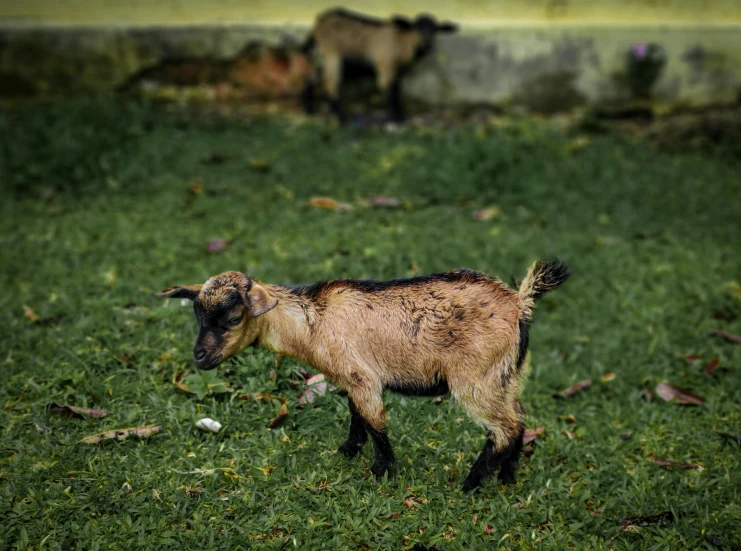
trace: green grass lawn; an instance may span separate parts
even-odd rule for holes
[[[203,549],[470,549],[710,549],[722,539],[728,549],[741,545],[740,445],[717,434],[741,435],[741,347],[709,334],[713,329],[741,335],[741,184],[737,158],[657,153],[647,144],[608,134],[577,141],[546,124],[515,119],[502,126],[357,131],[281,118],[226,118],[213,114],[187,115],[144,106],[87,101],[6,108],[0,112],[2,200],[0,204],[0,320],[3,336],[0,357],[0,547],[10,549]],[[379,483],[371,476],[372,445],[352,463],[335,453],[349,426],[346,398],[334,391],[301,408],[292,382],[306,366],[262,351],[248,351],[190,384],[195,391],[214,379],[226,381],[236,392],[200,396],[180,390],[171,382],[178,371],[196,372],[190,358],[197,325],[190,305],[155,296],[168,285],[198,283],[224,270],[241,270],[270,283],[303,283],[338,277],[386,279],[467,267],[510,279],[523,277],[532,260],[556,256],[569,262],[573,278],[539,302],[531,335],[531,368],[523,395],[528,428],[546,427],[521,465],[518,484],[503,489],[492,479],[479,494],[465,495],[458,489],[484,442],[484,433],[451,401],[388,395],[389,433],[398,458],[395,474]],[[698,407],[645,399],[644,390],[666,380],[701,395],[707,401]],[[157,423],[163,431],[149,438],[86,444],[79,439],[101,431]],[[72,419],[47,412],[49,402],[108,409],[104,419]],[[290,414],[279,428],[266,428],[279,404],[237,398],[255,391],[286,398]],[[675,521],[623,529],[621,518],[672,512]],[[348,213],[306,206],[317,195],[355,205]],[[218,435],[199,431],[193,423],[205,415],[225,424]],[[400,208],[372,208],[361,203],[377,195],[399,198]],[[566,400],[552,395],[586,378],[595,384]],[[656,465],[650,457],[700,465],[698,469]],[[478,220],[471,213],[494,206],[501,212],[490,220]],[[206,245],[214,239],[231,240],[229,248],[209,253]],[[712,375],[702,371],[713,357],[721,360]],[[690,364],[686,355],[706,358]],[[24,305],[39,319],[29,320]]]

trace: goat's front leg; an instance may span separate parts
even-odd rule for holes
[[[368,438],[364,420],[359,413],[351,397],[347,397],[351,416],[349,434],[347,440],[341,445],[337,451],[349,458],[355,457],[361,450]]]
[[[386,418],[382,397],[383,389],[381,385],[370,385],[360,384],[349,389],[350,397],[364,423],[366,430],[374,441],[375,453],[375,460],[370,471],[379,479],[392,468],[394,461],[394,454],[385,430]]]

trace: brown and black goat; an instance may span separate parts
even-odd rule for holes
[[[344,64],[363,62],[375,70],[378,86],[387,98],[389,112],[393,120],[400,121],[405,117],[400,98],[401,77],[406,69],[416,60],[422,57],[433,48],[435,34],[442,32],[456,32],[457,26],[451,22],[438,23],[432,15],[420,14],[413,20],[400,16],[395,16],[387,20],[375,18],[340,8],[334,8],[319,14],[309,36],[303,47],[305,54],[317,49],[321,68],[323,88],[333,113],[343,122],[346,118],[339,96]],[[310,79],[305,87],[303,97],[304,109],[309,113],[314,112],[314,97],[315,79]]]
[[[170,288],[161,296],[192,299],[200,330],[194,348],[194,360],[201,369],[211,369],[251,344],[300,359],[318,368],[330,381],[349,392],[350,434],[338,451],[351,458],[358,454],[370,434],[375,444],[375,461],[370,471],[379,478],[391,468],[395,457],[385,431],[386,419],[383,401],[384,389],[412,395],[437,396],[450,393],[489,434],[485,445],[462,487],[470,491],[498,468],[502,483],[512,483],[522,446],[523,412],[520,402],[521,370],[528,349],[528,331],[536,298],[567,280],[570,273],[566,265],[557,261],[534,262],[517,293],[499,280],[478,272],[463,270],[413,278],[388,281],[358,280],[335,280],[302,287],[289,287],[265,284],[240,272],[227,272],[211,278],[205,284]]]

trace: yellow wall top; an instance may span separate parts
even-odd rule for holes
[[[346,7],[381,16],[397,13],[411,15],[424,11],[471,25],[522,25],[546,23],[634,25],[650,24],[683,25],[741,23],[741,0],[428,0],[352,0],[341,4]],[[317,13],[336,4],[326,0],[23,0],[0,0],[0,23],[20,25],[112,25],[129,26],[219,24],[309,24]]]

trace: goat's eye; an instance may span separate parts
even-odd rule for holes
[[[238,325],[241,321],[241,316],[237,316],[229,319],[228,322],[229,325]]]

